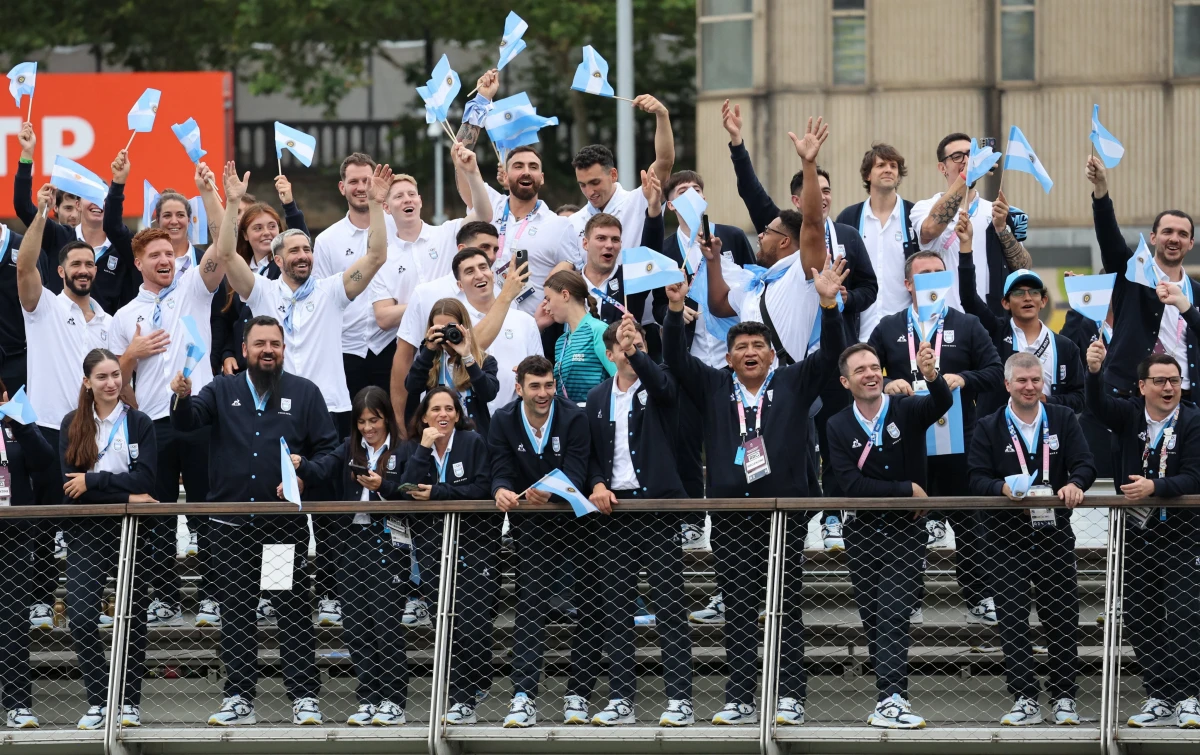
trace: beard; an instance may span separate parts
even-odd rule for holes
[[[528,201],[536,198],[541,187],[535,179],[532,185],[528,186],[522,186],[515,180],[509,180],[509,186],[510,194],[522,201]]]
[[[89,278],[77,280],[73,277],[69,277],[64,280],[64,284],[75,296],[86,296],[90,294],[93,279]]]
[[[264,369],[256,363],[249,365],[248,370],[251,381],[259,396],[278,395],[283,371],[282,363],[278,363],[274,369]]]
[[[298,284],[304,284],[309,278],[311,276],[312,268],[311,264],[305,269],[301,271],[296,271],[296,264],[294,263],[286,269],[287,275]]]

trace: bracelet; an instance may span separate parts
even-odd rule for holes
[[[836,299],[833,304],[829,305],[828,306],[822,303],[821,306],[822,309],[831,310],[836,309],[837,305]]]
[[[462,363],[464,367],[472,366],[476,364],[476,360],[472,354],[468,353],[467,355],[462,358]]]
[[[32,158],[26,158],[22,157],[19,159],[19,163],[32,165],[34,161],[33,160]]]

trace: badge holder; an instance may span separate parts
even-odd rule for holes
[[[392,545],[407,550],[412,548],[412,533],[407,519],[399,516],[386,516],[385,531],[389,533]]]
[[[1030,508],[1031,522],[1034,528],[1053,527],[1056,523],[1055,512],[1053,508]],[[1053,497],[1054,493],[1053,489],[1047,485],[1038,485],[1030,488],[1025,495],[1026,498],[1040,498]]]
[[[752,483],[769,475],[771,471],[764,441],[760,436],[746,441],[739,450],[739,455],[742,459],[747,483]]]
[[[0,436],[0,506],[7,506],[11,505],[11,472],[9,468],[9,464],[5,440],[2,433]]]

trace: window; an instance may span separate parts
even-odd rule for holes
[[[833,22],[832,29],[833,85],[866,85],[867,48],[865,0],[832,0]]]
[[[700,21],[701,71],[701,89],[707,91],[731,89],[747,89],[753,87],[753,0],[702,0]]]
[[[1174,27],[1173,64],[1173,76],[1178,77],[1200,76],[1200,0],[1177,0],[1174,4],[1173,23]]]
[[[1035,0],[1002,0],[1000,11],[1000,31],[1001,79],[1007,81],[1033,81],[1035,77]]]

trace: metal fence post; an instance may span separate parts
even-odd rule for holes
[[[139,519],[133,516],[127,515],[122,517],[114,602],[114,621],[112,633],[104,744],[105,755],[123,755],[128,751],[120,740],[120,724],[124,695],[124,681],[126,672],[134,574],[136,566],[137,542]]]
[[[777,510],[771,512],[771,522],[767,558],[766,581],[766,615],[763,644],[763,666],[761,678],[760,711],[760,750],[765,755],[778,755],[780,750],[774,739],[775,723],[775,712],[778,694],[778,668],[780,652],[780,636],[783,575],[785,570],[786,544],[786,531],[789,513],[785,511]]]
[[[1115,755],[1118,751],[1116,743],[1116,734],[1120,695],[1121,637],[1123,581],[1123,555],[1125,512],[1124,508],[1114,507],[1109,509],[1109,524],[1105,576],[1104,620],[1100,714],[1101,755]]]
[[[450,755],[455,749],[445,738],[446,726],[443,719],[448,706],[449,674],[453,628],[457,570],[457,552],[461,515],[457,513],[446,513],[443,518],[442,562],[440,568],[438,598],[436,611],[428,747],[431,755]]]

